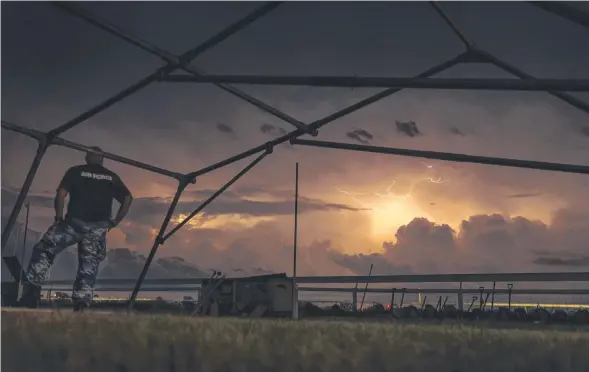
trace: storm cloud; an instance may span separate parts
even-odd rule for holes
[[[507,196],[509,198],[529,198],[536,197],[542,195],[541,193],[520,193],[516,194],[512,194]]]
[[[372,134],[365,130],[361,129],[356,129],[356,130],[346,133],[346,136],[349,138],[365,144],[370,143],[370,141],[374,138]]]
[[[571,258],[551,257],[538,257],[534,262],[535,264],[543,266],[551,266],[565,268],[582,268],[589,267],[589,256],[582,256],[578,257]]]
[[[286,134],[287,132],[284,128],[280,127],[270,124],[265,123],[260,126],[260,132],[265,134],[269,134],[275,136],[281,136]]]
[[[226,124],[221,123],[217,123],[216,125],[216,129],[220,132],[225,133],[234,133],[234,131],[232,127]]]
[[[461,136],[465,136],[465,133],[460,130],[460,129],[456,127],[452,127],[449,129],[451,133],[457,135]]]
[[[406,121],[408,122],[400,121],[395,121],[395,124],[397,132],[406,136],[411,137],[415,137],[419,135],[422,135],[422,133],[417,126],[417,124],[413,121]]]

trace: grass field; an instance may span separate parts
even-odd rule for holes
[[[404,325],[352,322],[251,320],[231,319],[200,319],[164,316],[143,316],[7,312],[2,311],[2,372],[36,371],[75,372],[107,371],[112,372],[158,371],[225,372],[286,372],[345,371],[364,372],[394,371],[413,372],[431,371],[440,372],[545,372],[587,372],[589,368],[589,333],[517,330],[498,330],[468,326]]]

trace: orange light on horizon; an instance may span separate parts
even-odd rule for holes
[[[190,230],[195,229],[201,226],[200,220],[202,220],[202,215],[197,214],[197,215],[193,217],[184,225],[185,227],[186,228]],[[188,215],[184,214],[177,214],[179,215],[174,215],[170,220],[170,221],[173,225],[177,225],[181,223],[188,218]]]
[[[372,230],[372,235],[377,238],[391,238],[400,227],[409,223],[416,218],[426,218],[431,221],[434,222],[431,216],[424,211],[410,198],[399,198],[399,199],[377,205],[370,210]]]
[[[223,214],[212,216],[206,216],[199,214],[190,219],[183,227],[192,230],[202,228],[250,228],[261,222],[273,221],[276,217],[268,216],[252,216],[240,214]],[[178,225],[189,216],[185,214],[179,214],[172,217],[170,221],[174,225]]]

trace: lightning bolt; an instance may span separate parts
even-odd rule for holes
[[[434,169],[433,165],[431,165],[421,162],[426,168],[424,175],[417,179],[411,182],[408,192],[403,195],[397,193],[393,191],[396,181],[394,180],[389,184],[383,192],[374,191],[372,192],[354,192],[336,188],[337,191],[343,194],[364,207],[372,209],[374,205],[372,202],[384,199],[400,199],[405,200],[413,197],[416,187],[424,182],[427,182],[435,184],[441,184],[447,182],[441,177],[436,177],[426,176],[427,173]],[[359,200],[359,196],[365,197],[366,202]]]

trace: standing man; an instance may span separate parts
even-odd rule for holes
[[[80,311],[87,307],[92,299],[92,295],[100,262],[106,257],[106,235],[108,231],[118,225],[124,218],[128,212],[132,202],[132,195],[118,175],[103,166],[103,155],[87,151],[85,164],[72,167],[68,169],[58,187],[54,203],[55,213],[55,222],[34,247],[28,268],[24,291],[20,305],[34,308],[38,306],[42,284],[47,280],[48,274],[56,256],[71,245],[78,244],[78,269],[72,295],[75,311]],[[112,216],[112,202],[114,198],[121,204],[114,220]],[[69,195],[67,213],[64,218],[65,199]],[[103,151],[97,147],[91,147],[96,151]]]

